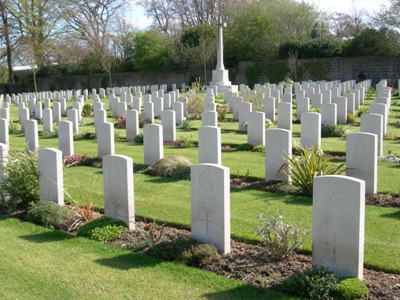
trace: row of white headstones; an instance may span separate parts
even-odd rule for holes
[[[326,266],[340,276],[362,277],[364,234],[364,193],[376,193],[377,176],[378,134],[363,132],[348,135],[346,150],[347,176],[324,176],[315,178],[313,206],[313,264]],[[230,253],[230,192],[229,169],[221,165],[221,147],[220,129],[216,126],[204,126],[199,129],[199,164],[191,167],[191,204],[192,234],[194,239],[214,244],[223,253]],[[113,144],[113,124],[101,122],[95,126],[98,134],[99,155],[103,160],[105,214],[109,217],[122,220],[134,230],[133,162],[131,158],[120,155],[114,155]],[[62,156],[68,155],[64,148],[63,136],[67,134],[72,145],[73,121],[59,121],[59,149],[43,149],[39,151],[40,183],[40,198],[63,204]],[[291,154],[291,130],[278,128],[266,130],[264,134],[267,147],[265,156],[266,180],[276,180],[277,172],[284,162],[284,157]],[[150,165],[162,157],[163,125],[148,124],[143,127],[145,139],[144,147],[145,163]],[[31,136],[30,132],[37,133],[37,124],[35,120],[26,120],[25,127],[25,136]],[[381,81],[377,86],[379,96],[386,95],[385,81]],[[0,139],[3,160],[6,161],[7,143]],[[302,129],[307,124],[308,114],[315,115],[319,114],[304,112],[302,116]],[[2,134],[8,124],[7,120],[1,119],[0,124]],[[213,103],[213,94],[209,91],[206,97],[206,103]],[[120,101],[111,94],[110,108]],[[27,138],[28,151],[36,151],[38,146],[30,149],[31,139]],[[254,117],[248,117],[248,129],[251,133],[251,121]],[[365,90],[369,88],[370,82],[361,83]],[[240,102],[241,98],[233,97],[229,104],[236,101]],[[290,176],[277,178],[286,181],[290,181]],[[139,111],[133,110],[137,120]],[[311,126],[306,132],[311,131],[317,126]],[[97,97],[93,104],[101,103]],[[381,129],[383,116],[379,116]],[[144,104],[153,102],[145,100]],[[79,102],[84,99],[77,97]],[[20,107],[20,111],[27,108]]]

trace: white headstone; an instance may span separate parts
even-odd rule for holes
[[[62,157],[67,156],[74,155],[73,131],[73,126],[72,122],[68,121],[60,121],[58,124],[58,131],[59,145],[59,149],[62,153]]]
[[[278,128],[283,129],[290,130],[291,132],[292,128],[292,104],[290,103],[279,103],[278,106]]]
[[[162,125],[154,124],[147,124],[143,126],[144,150],[144,165],[152,165],[159,160],[164,157],[163,144],[163,132]]]
[[[217,127],[213,126],[203,126],[198,129],[198,147],[199,163],[211,163],[221,165],[221,129]]]
[[[301,143],[304,147],[311,148],[316,146],[321,147],[321,114],[312,112],[302,113],[301,130]]]
[[[159,97],[154,100],[154,117],[158,118],[159,117],[161,116],[161,113],[164,109],[164,102],[163,98]]]
[[[25,132],[25,124],[28,119],[29,121],[29,110],[26,108],[20,108],[19,111],[19,116],[21,127],[21,131],[22,133]]]
[[[336,115],[338,124],[339,123],[346,124],[347,122],[347,98],[343,97],[336,97],[335,99],[334,97],[333,104],[334,102],[337,106],[336,109],[337,115]]]
[[[230,173],[229,168],[223,166],[212,164],[199,164],[191,167],[191,226],[192,238],[204,243],[211,243],[221,252],[225,254],[230,253]]]
[[[39,150],[39,180],[40,200],[45,200],[52,201],[60,205],[64,204],[63,174],[62,151],[51,148],[47,148]]]
[[[337,125],[337,105],[334,103],[323,103],[321,107],[321,124],[324,125]]]
[[[248,119],[247,124],[248,122],[247,133],[247,142],[253,146],[265,145],[265,113],[261,112],[250,112],[248,115]]]
[[[184,104],[181,102],[174,102],[172,105],[172,110],[176,111],[175,112],[176,119],[176,123],[177,125],[181,125],[185,119],[184,114]]]
[[[309,111],[310,103],[310,99],[306,97],[305,98],[301,98],[297,99],[297,119],[299,119],[301,121],[302,114]]]
[[[248,114],[251,112],[252,112],[252,103],[248,102],[244,102],[239,104],[239,112],[238,110],[239,118],[239,131],[247,131]]]
[[[202,116],[202,127],[206,126],[210,126],[217,127],[218,125],[218,113],[214,111],[203,111]]]
[[[364,233],[365,203],[365,182],[359,179],[343,176],[329,175],[331,176],[319,176],[314,178],[313,189],[313,207],[312,242],[313,247],[312,252],[312,261],[313,265],[322,266],[333,272],[340,277],[355,277],[363,280]]]
[[[264,106],[264,109],[265,117],[273,122],[275,122],[275,106],[276,108],[275,102],[275,98],[271,97],[266,97],[263,102]]]
[[[163,141],[175,141],[176,139],[176,126],[175,111],[171,110],[164,110],[161,114],[161,118],[163,130]]]
[[[357,178],[365,181],[365,189],[366,194],[375,194],[377,191],[377,170],[378,172],[377,163],[377,135],[369,133],[351,133],[346,136],[346,175],[348,176]]]
[[[6,119],[0,118],[0,143],[4,144],[8,146],[9,144],[9,121]]]
[[[72,122],[73,126],[73,130],[74,134],[77,134],[79,131],[79,120],[78,113],[79,115],[78,109],[77,109],[71,108],[73,109],[68,109],[67,114],[67,120],[71,122]]]
[[[126,113],[126,140],[129,141],[134,141],[135,137],[140,134],[139,133],[139,112],[136,110],[127,110]]]
[[[114,127],[112,123],[107,122],[103,122],[98,124],[97,140],[98,156],[100,158],[102,158],[107,155],[114,155],[115,151],[114,134]]]
[[[383,120],[383,136],[386,135],[387,127],[388,120],[386,112],[387,112],[387,106],[386,104],[376,103],[371,103],[369,107],[369,113],[374,114],[378,114],[382,116]]]
[[[107,217],[124,222],[129,227],[130,231],[135,229],[135,219],[134,196],[133,164],[132,158],[121,155],[108,155],[103,157],[103,172],[104,194],[104,213]]]
[[[276,180],[281,181],[288,182],[292,181],[289,175],[289,171],[288,167],[284,168],[280,173],[279,171],[286,162],[287,161],[287,157],[291,157],[292,151],[292,135],[291,131],[284,129],[269,129],[265,131],[265,143],[266,147],[265,154],[265,180],[268,181]]]
[[[151,102],[147,102],[149,103],[144,103],[144,122],[147,123],[154,123],[154,104]]]
[[[38,129],[38,125],[36,120],[28,120],[26,121],[25,122],[25,134],[26,152],[28,153],[33,152],[37,152],[39,148]]]
[[[53,132],[53,121],[52,110],[53,109],[47,108],[43,110],[43,132]]]
[[[360,132],[372,133],[377,135],[377,154],[378,156],[382,155],[383,151],[383,118],[381,115],[368,113],[369,114],[363,114],[361,115],[360,126]]]
[[[61,117],[61,106],[60,102],[54,102],[53,105],[53,111],[52,109],[53,116],[53,120],[54,122],[58,122],[62,120]]]

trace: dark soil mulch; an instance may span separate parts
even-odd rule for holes
[[[279,262],[270,260],[266,256],[261,245],[250,244],[237,242],[232,240],[231,245],[231,253],[226,255],[219,254],[212,262],[202,267],[202,269],[210,271],[226,277],[241,280],[260,287],[269,288],[280,290],[280,283],[291,275],[295,271],[303,271],[308,268],[312,268],[311,256],[302,254],[294,254],[283,261]],[[364,283],[369,287],[369,299],[400,299],[400,274],[392,274],[364,268]],[[143,233],[140,229],[144,227],[144,223],[137,222],[137,231],[124,233],[120,238],[110,243],[111,245],[135,252],[139,250],[138,245],[143,245]],[[187,230],[164,226],[160,242],[171,241],[178,239],[191,239],[191,233]],[[140,248],[140,252],[145,252],[146,250]]]

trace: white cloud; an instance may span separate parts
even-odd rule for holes
[[[147,17],[143,8],[142,7],[135,4],[132,4],[126,12],[125,10],[125,16],[128,22],[133,25],[139,29],[144,29],[148,28],[151,24],[152,23],[151,19]]]

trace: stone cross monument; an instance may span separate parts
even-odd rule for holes
[[[216,68],[212,72],[212,80],[210,83],[210,87],[216,86],[218,93],[221,93],[228,89],[233,91],[233,92],[237,91],[237,86],[232,86],[231,81],[229,81],[228,70],[225,70],[223,59],[223,27],[224,25],[221,14],[218,19],[218,23],[217,50],[217,64]]]

